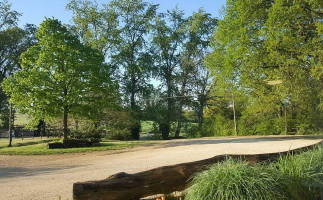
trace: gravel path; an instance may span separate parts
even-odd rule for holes
[[[141,147],[125,150],[87,153],[79,154],[71,154],[40,156],[4,156],[0,155],[0,200],[58,200],[60,196],[62,200],[72,199],[72,186],[74,182],[78,182],[103,179],[113,174],[120,172],[134,173],[162,166],[177,164],[205,159],[222,154],[252,154],[278,152],[301,147],[317,143],[323,139],[310,137],[245,137],[243,138],[208,138],[185,140],[166,141],[151,146]]]

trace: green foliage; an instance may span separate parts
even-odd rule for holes
[[[133,110],[139,110],[140,99],[148,93],[151,86],[149,82],[153,68],[153,63],[152,56],[150,52],[150,44],[148,39],[152,23],[155,17],[158,6],[139,0],[114,0],[101,7],[89,0],[82,1],[78,0],[71,0],[66,9],[73,11],[74,15],[73,17],[74,27],[81,37],[84,42],[92,47],[101,51],[110,60],[112,65],[118,67],[117,74],[120,80],[124,103]]]
[[[107,115],[106,121],[105,123],[108,131],[107,136],[107,138],[111,139],[120,140],[139,140],[140,135],[139,134],[141,129],[141,125],[138,119],[134,118],[134,116],[133,112],[132,112],[127,109],[121,109],[119,110],[109,111]]]
[[[187,190],[187,194],[185,199],[190,200],[200,199],[207,200],[230,200],[234,199],[245,200],[250,200],[254,199],[263,200],[277,200],[302,199],[297,195],[299,191],[287,177],[272,168],[265,167],[259,164],[250,165],[244,161],[234,161],[230,159],[222,163],[216,164],[206,171],[199,174],[194,178],[193,183]]]
[[[104,59],[101,53],[84,45],[57,20],[53,19],[47,19],[41,24],[37,34],[38,42],[27,50],[21,57],[22,70],[7,78],[2,85],[7,94],[11,96],[10,101],[23,112],[28,114],[36,120],[43,119],[48,120],[59,117],[64,116],[64,137],[67,138],[67,121],[68,113],[77,116],[88,117],[95,120],[94,116],[100,116],[101,109],[114,103],[115,95],[115,89],[109,74],[109,66],[103,64]]]
[[[273,163],[273,166],[279,170],[282,173],[290,177],[291,178],[302,187],[304,188],[306,195],[310,197],[310,199],[318,199],[319,195],[320,195],[320,191],[323,187],[323,150],[322,146],[314,149],[295,156],[291,155],[283,156],[280,159],[277,163]]]
[[[322,36],[322,5],[319,1],[305,0],[285,0],[273,1],[259,0],[255,1],[249,0],[228,0],[225,10],[225,15],[214,35],[212,42],[213,51],[207,59],[207,64],[216,80],[215,86],[216,90],[212,91],[212,96],[226,100],[230,106],[231,100],[226,97],[234,93],[238,105],[237,110],[238,114],[238,127],[240,134],[277,134],[293,132],[306,133],[322,128],[322,111],[318,110],[320,106],[322,81],[320,79],[322,72],[322,47],[323,43]],[[217,110],[215,114],[222,112]]]
[[[160,14],[156,19],[154,26],[154,31],[153,40],[155,47],[156,61],[158,69],[158,77],[162,82],[165,86],[165,94],[162,95],[164,98],[163,104],[165,104],[166,112],[164,118],[160,124],[160,129],[162,132],[163,138],[168,138],[170,129],[170,122],[175,119],[176,114],[175,99],[177,87],[176,86],[176,81],[177,72],[179,68],[179,63],[181,63],[181,51],[183,47],[185,39],[185,26],[186,20],[184,17],[184,12],[175,7],[175,9],[169,11],[165,14]]]
[[[132,138],[132,135],[130,130],[126,128],[122,129],[112,129],[112,130],[108,132],[107,139],[114,140],[120,140],[124,141],[133,139]]]
[[[150,131],[154,130],[154,121],[141,121],[141,128],[142,126],[141,130],[143,133],[152,132]]]
[[[0,85],[4,79],[15,72],[21,68],[20,63],[20,56],[22,52],[23,52],[35,42],[35,29],[36,31],[35,25],[27,24],[24,29],[17,27],[17,23],[21,14],[11,9],[11,4],[6,0],[0,2],[0,66]],[[0,114],[2,123],[0,126],[7,127],[9,126],[9,104],[8,106],[7,95],[3,91],[2,87],[0,87]]]
[[[189,138],[197,138],[201,136],[201,135],[200,131],[201,133],[200,127],[199,127],[196,125],[189,124],[191,125],[187,125],[183,127],[185,134],[186,137]]]
[[[312,150],[296,155],[281,156],[279,160],[268,165],[262,164],[250,164],[245,161],[240,160],[236,161],[229,159],[221,163],[215,164],[208,170],[199,174],[194,178],[191,186],[186,191],[186,199],[224,200],[241,199],[245,200],[260,199],[286,199],[305,200],[320,199],[320,192],[323,187],[323,158],[322,147],[320,146]]]
[[[98,50],[104,54],[104,55],[108,55],[112,49],[114,45],[118,43],[119,41],[117,26],[118,26],[117,13],[109,12],[109,10],[100,9],[100,6],[95,2],[87,0],[70,0],[66,7],[66,9],[73,12],[72,21],[73,19],[73,25],[72,30],[75,31],[86,45]]]
[[[78,131],[74,130],[76,131],[71,131],[71,136],[72,136],[77,139],[84,140],[100,140],[101,138],[101,132],[99,131]]]

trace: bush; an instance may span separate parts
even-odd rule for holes
[[[113,129],[108,133],[106,137],[111,140],[130,140],[132,139],[132,135],[130,131],[128,131],[130,130],[126,128],[124,129]]]
[[[71,131],[71,136],[72,136],[77,139],[86,140],[99,140],[101,139],[101,135],[100,131]]]
[[[198,125],[191,125],[193,126],[185,127],[184,131],[185,131],[187,139],[188,138],[197,138],[201,136],[200,131],[201,133],[201,131]]]
[[[271,167],[266,167],[259,164],[250,165],[244,161],[235,161],[230,159],[222,163],[216,164],[206,171],[197,175],[193,180],[193,184],[186,190],[186,200],[195,200],[199,199],[208,200],[255,200],[253,199],[262,200],[301,200],[298,194],[299,188],[295,188],[293,181],[282,173]]]

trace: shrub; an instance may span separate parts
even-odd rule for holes
[[[188,138],[197,138],[201,136],[200,131],[201,133],[200,127],[197,125],[192,125],[188,127],[185,127],[184,131],[185,131],[187,139]]]
[[[231,159],[224,162],[216,164],[206,171],[199,174],[193,179],[193,183],[186,191],[186,200],[195,200],[199,199],[208,200],[255,200],[253,199],[262,200],[288,200],[292,199],[295,200],[299,199],[298,190],[292,185],[294,184],[290,178],[271,167],[266,167],[259,164],[250,165],[244,161],[235,161]]]
[[[126,128],[124,129],[113,129],[108,133],[106,137],[111,140],[130,140],[132,139],[132,135],[130,131],[128,131],[130,130]]]
[[[86,140],[100,140],[101,138],[101,134],[100,132],[102,131],[81,131],[77,130],[79,131],[71,131],[71,136],[72,136],[77,139]]]

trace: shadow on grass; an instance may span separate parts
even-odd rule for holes
[[[46,139],[46,140],[30,141],[26,142],[22,142],[14,144],[13,147],[19,147],[33,145],[46,143],[51,142],[54,140],[52,139]]]
[[[38,140],[40,139],[31,140],[27,139],[30,141],[22,140],[20,142],[13,140],[12,145],[12,147],[21,147],[28,146],[32,145],[41,144],[47,143],[55,141],[55,139],[50,139]],[[8,144],[1,144],[0,147],[0,149],[7,148],[8,148]],[[8,142],[9,144],[9,139]]]

